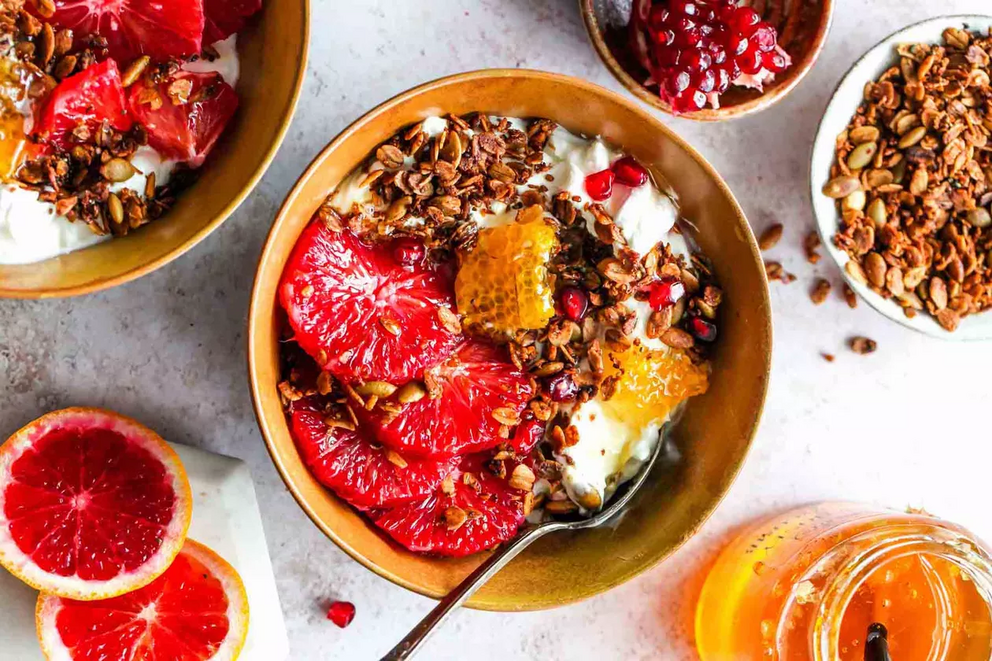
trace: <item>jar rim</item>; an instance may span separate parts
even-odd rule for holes
[[[951,562],[967,575],[986,604],[992,618],[992,554],[966,531],[922,515],[919,520],[895,522],[863,531],[841,542],[824,554],[804,575],[809,576],[835,565],[839,567],[825,572],[828,578],[817,606],[817,614],[810,632],[810,646],[815,661],[827,661],[839,658],[837,638],[847,607],[857,590],[872,573],[889,562],[910,556],[925,556],[942,559]],[[928,658],[942,659],[947,656],[937,654]]]

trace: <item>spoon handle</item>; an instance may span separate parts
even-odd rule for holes
[[[509,542],[490,557],[437,604],[435,608],[411,630],[409,634],[390,651],[380,661],[400,661],[411,658],[437,627],[443,623],[455,609],[463,604],[485,583],[532,543],[557,527],[553,524],[543,524],[533,528]]]

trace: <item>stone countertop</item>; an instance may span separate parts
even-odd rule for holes
[[[0,301],[0,437],[48,410],[70,405],[101,405],[138,418],[170,440],[240,457],[251,465],[295,659],[374,659],[390,648],[433,604],[379,578],[343,554],[312,525],[288,493],[269,460],[255,422],[246,385],[245,319],[256,260],[276,209],[304,167],[337,132],[376,104],[417,84],[446,74],[486,67],[528,67],[572,74],[622,92],[588,45],[575,0],[314,0],[310,66],[295,122],[269,173],[237,213],[193,251],[152,275],[108,292],[69,300],[30,302]],[[805,262],[800,241],[813,226],[807,190],[808,155],[815,130],[831,91],[849,66],[871,45],[903,25],[943,13],[988,12],[988,0],[837,0],[835,23],[819,63],[797,90],[770,111],[729,123],[709,126],[666,117],[662,119],[704,154],[726,178],[757,231],[776,221],[785,224],[784,238],[770,254],[800,278],[791,285],[772,284],[775,336],[773,376],[760,433],[741,476],[720,509],[689,544],[661,565],[623,586],[584,603],[547,612],[514,615],[463,611],[425,648],[423,659],[693,659],[690,618],[702,568],[733,526],[760,515],[818,499],[848,499],[899,507],[924,507],[992,539],[992,517],[988,510],[988,467],[992,462],[989,426],[977,415],[987,403],[992,353],[986,346],[930,340],[883,319],[864,304],[852,312],[836,294],[817,309],[807,295],[815,275],[839,281],[838,271],[825,258],[815,268]],[[325,619],[326,601],[340,598],[355,602],[358,617],[343,631]],[[865,358],[846,350],[845,338],[860,333],[878,341],[879,351]],[[835,353],[837,360],[828,364],[819,353]]]

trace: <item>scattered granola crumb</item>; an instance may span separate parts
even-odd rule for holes
[[[849,346],[856,354],[865,355],[875,352],[877,348],[877,342],[869,338],[862,336],[854,336],[849,341]]]
[[[818,234],[815,230],[808,234],[804,240],[804,249],[807,261],[812,264],[817,264],[820,259],[820,255],[816,250],[822,245]]]
[[[832,287],[829,281],[820,277],[817,281],[813,289],[810,294],[810,298],[815,305],[820,305],[826,301]]]
[[[783,225],[780,223],[775,223],[766,228],[759,238],[758,243],[759,247],[762,251],[766,251],[772,248],[778,243],[782,236],[783,232]]]
[[[832,354],[828,353],[820,353],[823,358],[823,359],[830,363],[834,362],[835,358],[836,357]]]
[[[851,309],[855,309],[857,306],[857,297],[855,292],[846,282],[843,286],[843,295],[845,300],[847,304]]]

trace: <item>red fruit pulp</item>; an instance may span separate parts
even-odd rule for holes
[[[89,35],[98,35],[106,39],[108,54],[123,64],[142,54],[162,60],[192,56],[201,53],[205,24],[203,0],[70,0],[54,0],[55,14],[44,19],[34,8],[35,2],[28,2],[26,6],[36,15],[51,23],[55,28],[70,28],[77,38]]]
[[[608,169],[587,175],[585,179],[585,189],[592,200],[600,202],[607,200],[612,196],[615,174],[612,169]]]
[[[613,164],[613,170],[615,174],[617,182],[630,187],[638,187],[643,185],[649,181],[649,175],[647,171],[636,159],[631,156],[625,156]]]
[[[303,232],[286,265],[279,288],[280,301],[287,314],[298,344],[325,369],[344,382],[383,381],[399,385],[421,378],[424,368],[445,360],[464,337],[445,328],[439,317],[440,307],[455,308],[452,277],[444,272],[425,265],[400,266],[387,245],[367,245],[349,231],[334,232],[316,218]]]
[[[406,465],[401,466],[390,460],[383,448],[368,441],[364,429],[351,430],[341,427],[332,427],[325,423],[326,411],[319,398],[304,398],[291,404],[291,429],[298,451],[314,477],[341,498],[360,510],[391,505],[423,497],[431,493],[455,465],[456,461],[402,460]]]
[[[510,362],[503,348],[471,340],[461,346],[451,358],[429,370],[440,391],[436,397],[425,397],[415,402],[403,405],[395,401],[395,395],[388,401],[398,404],[400,411],[395,415],[387,415],[381,407],[357,413],[379,442],[399,452],[405,457],[425,457],[442,458],[491,448],[504,440],[499,434],[500,424],[492,415],[497,408],[509,408],[519,415],[533,394],[527,376]]]
[[[183,551],[164,574],[147,586],[134,592],[107,600],[82,602],[63,600],[55,622],[62,643],[71,650],[73,659],[97,660],[108,659],[181,659],[188,660],[212,658],[227,638],[231,623],[228,617],[229,599],[221,582],[207,566]]]
[[[241,31],[248,19],[262,8],[262,0],[204,0],[205,24],[203,36],[203,45],[207,46]]]
[[[548,378],[545,383],[545,388],[553,401],[558,402],[569,402],[573,401],[577,398],[579,390],[572,376],[567,372],[561,372]]]
[[[393,241],[393,255],[395,260],[403,266],[414,266],[418,265],[423,261],[426,251],[424,244],[421,240],[411,237],[401,237]]]
[[[375,523],[398,542],[411,551],[456,557],[466,556],[492,547],[513,537],[525,519],[520,493],[510,488],[506,480],[494,476],[486,467],[488,455],[474,454],[463,458],[459,467],[452,475],[450,494],[445,492],[443,485],[427,498],[398,506],[379,513],[370,513]],[[459,511],[467,516],[458,526],[453,518]]]
[[[72,133],[79,125],[85,126],[89,133],[95,133],[105,121],[115,130],[126,131],[131,128],[133,121],[127,106],[118,68],[114,60],[105,60],[61,81],[51,93],[41,108],[33,133],[38,136],[45,137],[60,148],[69,149],[74,143]]]
[[[340,601],[335,601],[330,606],[327,613],[327,619],[331,621],[340,628],[345,628],[353,621],[356,611],[355,605],[350,602]]]
[[[149,144],[167,157],[185,162],[195,168],[202,164],[238,108],[239,100],[236,92],[219,74],[181,72],[154,88],[147,88],[142,83],[130,87],[129,104],[135,119],[147,130]],[[173,102],[168,92],[169,86],[177,81],[188,81],[192,86],[187,102],[179,104]]]
[[[15,460],[10,468],[11,482],[3,488],[3,507],[10,534],[19,549],[28,556],[44,571],[61,576],[76,576],[84,580],[104,581],[139,568],[162,547],[164,533],[174,517],[177,495],[161,461],[145,449],[131,442],[122,434],[109,428],[54,428]]]
[[[519,456],[526,456],[538,445],[545,435],[547,423],[534,419],[523,421],[518,425],[511,440],[511,445],[515,451]]]

